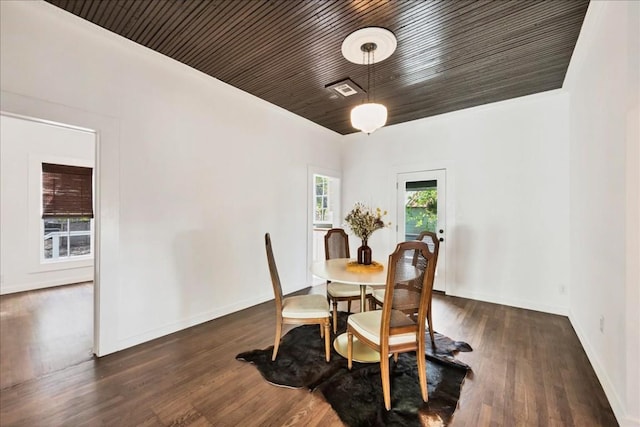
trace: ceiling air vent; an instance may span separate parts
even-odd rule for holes
[[[338,98],[338,95],[344,98],[355,95],[360,94],[365,94],[366,92],[359,86],[354,82],[348,78],[329,84],[324,87],[329,90],[332,94],[331,98]]]

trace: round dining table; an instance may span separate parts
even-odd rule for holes
[[[339,282],[360,287],[360,302],[361,311],[366,311],[366,294],[367,286],[374,285],[379,285],[383,286],[386,284],[387,268],[387,262],[375,262],[382,266],[382,268],[369,271],[347,269],[347,264],[356,260],[345,258],[336,258],[334,259],[320,261],[313,263],[311,268],[312,274],[326,280]]]
[[[382,286],[386,284],[387,274],[387,261],[375,261],[383,267],[378,269],[372,268],[370,272],[363,269],[348,269],[347,265],[355,261],[354,259],[344,258],[337,258],[333,259],[319,261],[312,263],[311,270],[312,274],[328,281],[339,282],[360,287],[360,306],[361,311],[366,311],[366,298],[367,286]],[[380,354],[369,346],[360,343],[355,336],[353,339],[353,360],[362,363],[371,363],[380,361]],[[346,332],[337,336],[333,344],[336,351],[345,358],[347,357],[347,350],[348,340]],[[410,270],[406,271],[403,276],[407,279],[412,279],[416,277],[420,274],[417,268],[410,266]]]

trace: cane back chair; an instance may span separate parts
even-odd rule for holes
[[[282,289],[273,253],[270,234],[266,232],[265,237],[265,243],[269,269],[275,297],[276,313],[276,331],[274,347],[272,355],[272,360],[276,359],[281,338],[282,328],[283,324],[320,324],[320,335],[324,338],[325,344],[325,358],[328,363],[330,360],[330,321],[329,304],[323,295],[304,295],[292,296],[284,298],[282,294]]]
[[[387,278],[385,290],[385,298],[381,309],[353,314],[349,316],[347,323],[348,345],[347,350],[349,370],[352,366],[353,348],[353,336],[357,337],[360,342],[371,347],[380,353],[381,377],[385,406],[388,411],[391,407],[389,368],[389,354],[392,354],[397,362],[398,353],[416,351],[420,385],[423,401],[428,401],[425,350],[426,319],[435,273],[435,254],[428,250],[427,243],[418,241],[401,242],[389,257]],[[422,284],[420,288],[418,312],[414,319],[395,307],[403,308],[402,298],[396,301],[397,292],[406,288],[406,283],[421,276]],[[421,272],[417,265],[424,265],[424,273]]]

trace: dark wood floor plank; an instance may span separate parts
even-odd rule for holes
[[[319,393],[278,387],[268,384],[252,366],[234,359],[239,352],[273,345],[275,310],[271,301],[99,359],[86,357],[83,350],[79,350],[80,361],[47,343],[46,330],[72,348],[83,349],[59,335],[65,323],[75,323],[73,316],[63,316],[51,321],[57,327],[44,329],[39,325],[36,300],[46,301],[48,311],[57,305],[64,306],[66,298],[74,298],[72,289],[60,288],[58,295],[30,293],[0,297],[3,312],[0,363],[3,385],[0,391],[0,425],[234,426],[341,426],[341,421]],[[447,296],[434,295],[434,326],[439,332],[472,345],[474,352],[458,354],[458,358],[473,367],[463,386],[459,405],[451,426],[613,426],[617,424],[598,380],[566,317]],[[36,340],[17,334],[31,334]]]

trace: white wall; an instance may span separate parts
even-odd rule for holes
[[[97,352],[103,355],[273,298],[264,249],[263,233],[270,231],[285,293],[306,287],[307,227],[307,168],[311,165],[340,171],[339,135],[211,78],[43,2],[0,2],[2,110],[83,126],[98,131],[98,192],[100,237],[97,264],[100,333]]]
[[[566,313],[568,306],[569,267],[568,220],[568,96],[560,91],[554,91],[383,128],[370,135],[356,134],[348,136],[344,148],[344,210],[348,210],[356,200],[361,200],[391,211],[390,219],[394,227],[375,232],[370,243],[375,257],[386,256],[395,248],[396,198],[395,180],[396,173],[445,168],[447,187],[447,225],[445,241],[448,294],[555,313]]]
[[[639,111],[638,107],[640,74],[638,70],[640,32],[640,5],[636,2],[591,2],[565,81],[564,87],[570,92],[571,162],[570,188],[571,202],[571,295],[570,318],[621,425],[640,426],[640,345],[639,311],[640,306],[638,266],[640,262],[638,247],[638,195],[640,188],[638,173],[640,166],[638,146]],[[600,330],[600,318],[604,318],[604,330]]]
[[[94,133],[1,115],[0,120],[0,163],[1,180],[0,203],[0,274],[0,294],[30,290],[59,285],[93,280],[93,259],[56,262],[41,261],[42,222],[41,215],[41,164],[45,162],[90,167],[94,168],[95,137]]]

